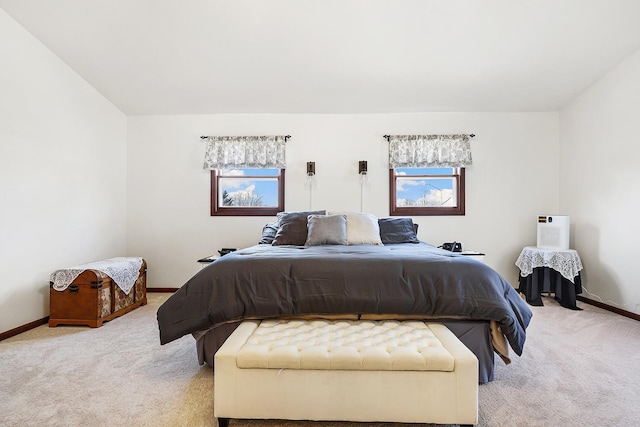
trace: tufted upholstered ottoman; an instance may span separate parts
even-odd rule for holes
[[[478,360],[444,325],[410,321],[360,321],[292,320],[244,321],[227,340],[215,355],[214,396],[214,412],[221,426],[226,426],[231,418],[394,422],[452,424],[476,424],[478,411]]]

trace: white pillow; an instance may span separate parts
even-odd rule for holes
[[[346,215],[347,219],[347,245],[383,245],[381,239],[378,218],[372,214],[355,212],[328,212],[328,214],[335,215]]]

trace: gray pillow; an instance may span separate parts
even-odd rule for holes
[[[272,245],[296,245],[301,246],[305,245],[307,234],[307,217],[310,215],[323,215],[327,213],[324,209],[320,211],[282,212],[277,214],[278,224],[278,230],[272,243]]]
[[[419,243],[416,233],[417,228],[411,218],[380,218],[378,221],[380,229],[380,236],[383,244],[410,243]]]
[[[347,219],[346,215],[308,215],[308,233],[305,245],[309,246],[322,245],[347,245]]]
[[[272,223],[268,223],[263,227],[261,239],[259,240],[259,244],[272,244],[273,241],[279,228],[277,222]]]

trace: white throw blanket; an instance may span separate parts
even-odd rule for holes
[[[544,267],[552,268],[557,271],[566,279],[574,283],[575,278],[583,268],[578,252],[570,249],[566,250],[560,250],[531,247],[525,247],[516,261],[515,265],[520,268],[522,278],[531,274],[535,268]]]
[[[63,291],[83,272],[87,270],[98,270],[110,277],[125,294],[129,294],[139,276],[139,272],[142,265],[143,259],[138,257],[118,257],[110,259],[88,263],[54,271],[50,276],[50,281],[53,282],[53,288],[58,291]]]

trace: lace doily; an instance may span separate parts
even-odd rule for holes
[[[64,291],[80,274],[86,270],[98,270],[110,277],[125,294],[129,294],[139,276],[139,271],[142,265],[142,258],[132,257],[118,257],[110,259],[88,263],[54,271],[50,276],[50,281],[53,282],[53,289],[60,291]]]
[[[525,247],[522,251],[515,264],[520,269],[522,278],[532,274],[534,268],[543,267],[551,268],[559,272],[565,278],[569,280],[573,283],[575,278],[583,268],[578,252],[574,250],[562,250],[548,249],[533,247]]]

